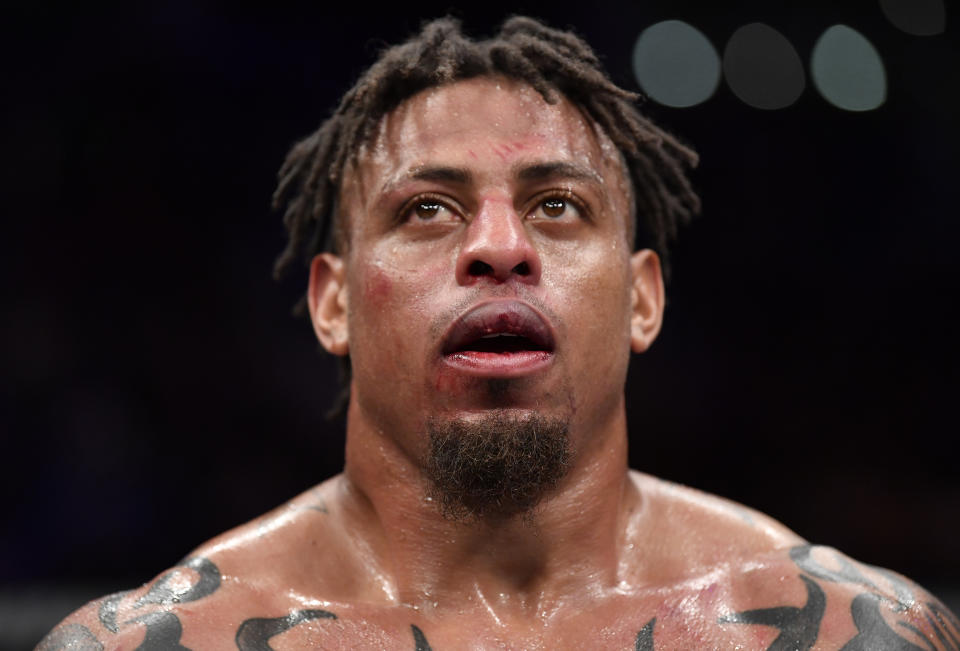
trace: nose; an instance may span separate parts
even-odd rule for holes
[[[535,285],[540,281],[541,263],[537,250],[530,240],[521,215],[509,203],[489,202],[482,205],[481,209],[468,225],[465,240],[460,251],[456,267],[457,282],[462,285],[471,285],[485,278],[499,284],[512,280]]]

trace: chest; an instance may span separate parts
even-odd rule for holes
[[[508,620],[504,613],[474,608],[426,612],[400,607],[385,608],[331,603],[316,608],[293,605],[262,607],[246,604],[233,610],[233,616],[223,618],[216,630],[206,629],[204,639],[188,640],[186,625],[183,644],[190,648],[229,648],[244,651],[273,649],[279,651],[298,649],[395,649],[415,651],[454,649],[495,649],[533,651],[540,649],[621,649],[633,651],[686,648],[725,648],[766,649],[777,635],[777,631],[720,624],[724,606],[722,598],[700,591],[604,599],[587,609],[565,606],[541,617]]]

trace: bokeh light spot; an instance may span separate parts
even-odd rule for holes
[[[805,87],[805,78],[802,61],[791,43],[776,30],[762,23],[753,23],[740,28],[732,35],[725,48],[723,62],[724,74],[728,84],[736,96],[746,103],[756,108],[770,110],[784,108],[794,103],[801,95]]]
[[[715,92],[720,80],[720,61],[716,50],[705,36],[693,26],[678,20],[668,20],[650,26],[641,33],[636,42],[633,53],[633,68],[638,83],[646,95],[658,103],[673,107],[689,107],[704,102]]]
[[[886,76],[882,60],[873,45],[860,33],[846,25],[835,25],[825,30],[814,46],[811,57],[811,73],[814,85],[828,102],[839,108],[851,111],[865,111],[875,109],[884,103],[886,96]]]
[[[880,0],[881,9],[891,23],[903,31],[915,35],[923,36],[939,34],[945,30],[945,8],[943,0]]]

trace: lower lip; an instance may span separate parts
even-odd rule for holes
[[[553,353],[548,351],[519,351],[504,353],[469,351],[451,353],[444,356],[445,363],[462,372],[481,377],[504,378],[521,377],[535,373],[549,366],[553,359]]]

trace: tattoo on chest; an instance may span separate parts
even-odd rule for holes
[[[411,625],[412,632],[414,640],[415,647],[414,651],[433,651],[422,630],[415,625]]]
[[[636,637],[634,651],[654,651],[654,645],[653,634],[656,621],[656,618],[652,618],[638,633]]]
[[[235,638],[236,645],[239,651],[273,651],[268,641],[273,637],[289,630],[305,622],[320,619],[338,619],[334,613],[319,609],[311,609],[309,610],[296,610],[283,617],[273,618],[251,618],[244,621],[238,629]]]
[[[814,546],[802,545],[791,549],[790,557],[804,573],[797,576],[806,586],[807,598],[803,607],[783,606],[745,611],[721,617],[718,621],[721,625],[732,624],[767,625],[779,629],[780,633],[767,651],[806,650],[812,648],[817,639],[826,606],[825,592],[820,586],[824,583],[846,583],[862,587],[866,591],[851,599],[850,612],[857,634],[842,647],[841,651],[934,651],[941,649],[960,651],[960,623],[955,616],[934,601],[920,602],[910,584],[892,573],[878,568],[870,568],[868,573],[838,553],[822,548],[814,555]],[[898,631],[889,623],[884,611],[892,615]],[[926,645],[920,646],[903,636],[901,632]],[[885,584],[886,591],[878,583]]]

